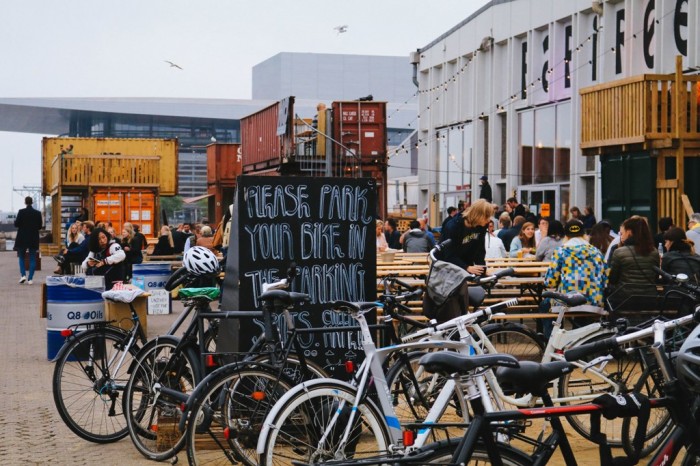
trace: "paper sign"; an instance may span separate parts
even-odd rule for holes
[[[548,203],[542,203],[544,204],[540,204],[540,213],[542,217],[549,217],[551,213],[550,210],[550,204]]]
[[[142,220],[147,221],[151,219],[151,211],[149,210],[142,210],[141,213]]]
[[[165,290],[149,290],[150,295],[148,298],[148,315],[159,315],[170,314],[171,310],[171,297],[169,292]]]
[[[134,221],[138,221],[139,219],[139,211],[137,210],[132,210],[131,213],[131,220]]]

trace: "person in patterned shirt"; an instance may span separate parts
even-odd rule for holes
[[[603,292],[607,285],[609,270],[602,253],[585,239],[583,223],[577,219],[572,219],[565,224],[565,242],[554,251],[551,262],[544,278],[545,286],[549,288],[555,288],[558,293],[579,293],[585,296],[589,304],[603,307]],[[545,336],[548,338],[551,331],[551,321],[543,323]],[[579,326],[584,323],[578,319],[574,319],[574,327]],[[546,303],[546,308],[549,309],[550,303]]]

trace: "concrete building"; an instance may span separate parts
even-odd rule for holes
[[[429,206],[433,225],[438,225],[447,207],[462,199],[473,200],[479,197],[479,177],[487,175],[494,190],[494,202],[501,204],[514,195],[536,213],[546,204],[555,218],[567,218],[570,206],[592,206],[598,218],[643,213],[653,217],[656,210],[656,155],[647,139],[633,147],[609,141],[612,150],[581,149],[581,124],[594,120],[596,115],[582,115],[580,90],[648,73],[674,74],[676,56],[681,56],[683,72],[693,74],[700,63],[700,3],[684,0],[494,0],[413,54],[419,88],[418,176],[419,208]],[[626,196],[638,186],[648,187],[645,199],[613,199],[615,190],[624,180],[606,176],[601,166],[615,161],[615,156],[628,156],[636,150],[645,166],[644,174],[635,162],[611,166],[627,177],[638,175],[638,181],[624,179]],[[614,123],[600,121],[601,127]]]

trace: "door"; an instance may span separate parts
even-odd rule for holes
[[[530,212],[538,216],[541,215],[548,218],[555,218],[560,207],[560,185],[547,185],[545,186],[529,186],[524,188],[520,188],[518,194],[520,202],[524,205],[529,207]]]

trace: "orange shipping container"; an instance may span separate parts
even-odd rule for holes
[[[151,191],[96,191],[94,197],[95,223],[110,222],[119,236],[126,221],[139,226],[141,232],[146,236],[155,236],[157,223],[157,214],[155,193]]]

